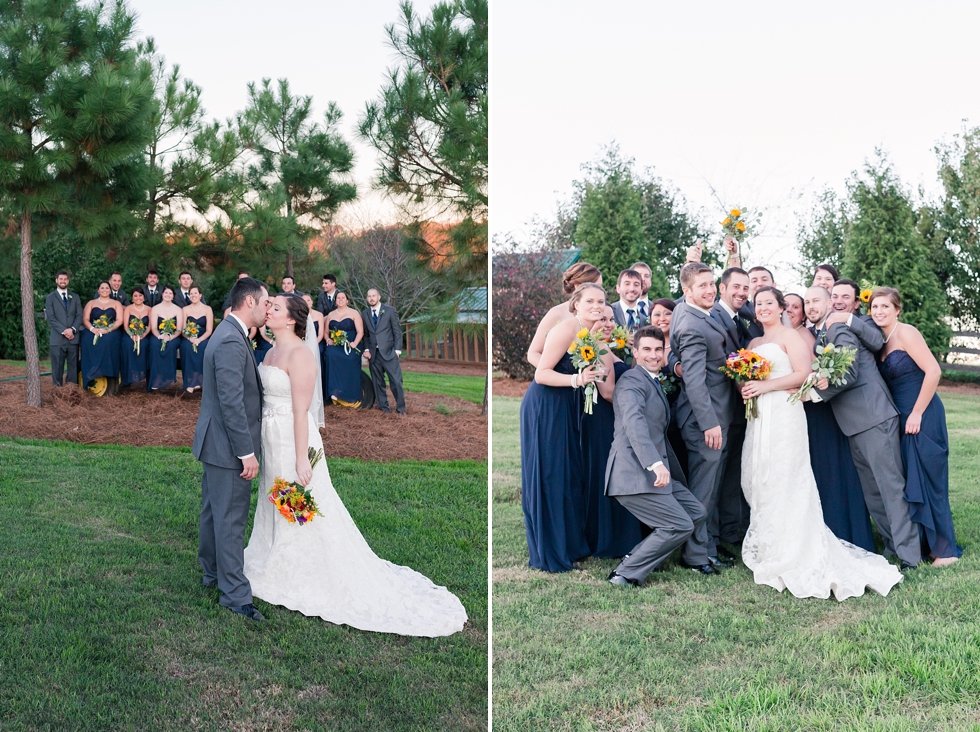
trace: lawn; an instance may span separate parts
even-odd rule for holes
[[[826,730],[867,731],[980,730],[980,397],[944,395],[951,440],[951,500],[958,540],[966,552],[959,563],[943,570],[922,565],[886,598],[871,594],[839,604],[834,600],[801,599],[755,584],[744,565],[725,571],[721,577],[705,578],[673,564],[667,572],[652,575],[641,589],[614,587],[605,581],[616,560],[587,560],[579,572],[551,575],[528,568],[520,502],[518,399],[495,398],[493,426],[493,730],[658,730],[739,731]]]
[[[440,374],[421,372],[414,372],[403,370],[403,385],[405,390],[411,392],[423,392],[461,398],[482,405],[486,380],[484,376],[475,376]]]
[[[353,630],[255,601],[271,622],[258,626],[218,606],[216,594],[202,587],[196,555],[201,468],[187,449],[92,447],[61,443],[0,440],[0,649],[0,729],[9,730],[482,730],[487,723],[486,463],[452,463],[329,461],[333,482],[361,531],[380,557],[415,568],[460,596],[470,619],[463,633],[440,639],[408,638]],[[316,557],[297,557],[298,568]]]

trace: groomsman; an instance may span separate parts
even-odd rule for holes
[[[633,351],[636,367],[628,371],[617,381],[614,396],[615,425],[613,442],[607,464],[605,494],[612,497],[652,530],[623,560],[608,577],[611,584],[639,586],[678,546],[685,545],[682,563],[704,574],[718,574],[708,561],[707,548],[706,512],[703,506],[670,470],[671,454],[666,435],[670,409],[658,377],[664,354],[664,335],[656,326],[644,326],[635,333]]]
[[[301,291],[296,290],[295,280],[292,276],[286,275],[281,279],[281,291],[285,294],[295,294],[301,296],[305,293]]]
[[[56,276],[56,290],[47,296],[45,302],[45,317],[50,329],[49,341],[52,379],[55,386],[62,386],[65,368],[67,364],[67,378],[70,383],[78,383],[78,333],[82,326],[82,304],[78,295],[68,290],[69,278],[67,271],[61,269]]]
[[[122,275],[118,272],[113,272],[110,276],[108,281],[111,289],[110,298],[119,302],[125,307],[131,304],[129,297],[122,289]],[[95,299],[99,297],[97,290],[92,299]]]
[[[152,307],[162,302],[162,288],[159,284],[159,278],[158,273],[154,270],[150,270],[147,274],[146,279],[146,283],[143,287],[145,306]]]
[[[179,282],[179,287],[175,293],[173,302],[179,307],[183,308],[191,304],[189,297],[189,291],[193,284],[193,279],[191,273],[185,271],[180,273],[178,280]],[[205,302],[202,293],[201,303]]]
[[[638,302],[642,292],[642,276],[637,270],[627,269],[620,272],[615,290],[621,298],[611,305],[614,315],[614,320],[617,325],[625,326],[631,334],[647,322],[641,317]]]
[[[317,308],[325,317],[336,308],[335,300],[337,289],[337,280],[335,275],[329,273],[322,276],[322,291],[318,294]]]
[[[640,312],[640,322],[647,322],[652,309],[650,303],[649,296],[649,292],[652,285],[652,268],[647,264],[640,261],[633,264],[629,269],[639,273],[641,277],[641,294],[637,301],[637,306]]]
[[[918,532],[911,521],[908,504],[904,498],[905,477],[900,448],[899,417],[890,393],[879,373],[875,353],[883,346],[884,338],[880,331],[864,333],[869,343],[858,337],[852,327],[866,325],[853,311],[859,302],[859,287],[852,280],[840,279],[834,285],[831,297],[835,313],[826,319],[817,330],[816,349],[828,343],[854,348],[858,354],[842,385],[832,385],[822,378],[810,394],[811,401],[829,401],[842,432],[847,436],[868,509],[885,543],[885,554],[899,556],[903,571],[913,568],[922,560]],[[814,288],[810,289],[806,294],[812,298]]]
[[[399,357],[401,353],[402,333],[397,313],[392,307],[380,304],[380,292],[371,288],[367,293],[368,308],[361,313],[366,333],[364,355],[368,360],[378,406],[383,412],[390,413],[385,380],[386,375],[396,401],[396,409],[399,414],[406,414]]]

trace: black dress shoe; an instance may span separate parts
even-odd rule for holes
[[[718,555],[718,559],[723,561],[726,560],[730,560],[734,565],[740,558],[735,554],[731,552],[723,546],[718,545],[716,549]]]
[[[210,590],[217,590],[218,586],[216,581],[212,581],[210,582],[205,580],[203,583],[203,587]]]
[[[637,580],[620,576],[616,571],[612,571],[607,580],[612,584],[617,585],[639,587],[641,583]]]
[[[391,410],[387,408],[379,408],[383,413],[390,414],[391,412]]]
[[[913,565],[903,561],[901,564],[900,570],[902,573],[906,573],[917,568],[918,565]]]
[[[683,567],[691,569],[693,571],[706,575],[717,575],[721,572],[709,563],[702,565],[690,565],[683,561],[679,563]]]
[[[257,622],[266,622],[267,619],[251,604],[247,604],[243,606],[233,607],[229,607],[230,610],[235,613]]]
[[[719,569],[724,568],[728,568],[733,567],[735,563],[733,559],[724,558],[716,557],[709,557],[708,562],[713,566]]]
[[[407,416],[406,412],[404,409],[400,409],[396,411],[398,412],[397,413],[404,416]]]

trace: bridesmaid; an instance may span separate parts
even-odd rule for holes
[[[98,297],[88,302],[83,311],[83,323],[84,329],[81,340],[81,372],[84,387],[99,377],[114,378],[119,377],[120,351],[120,342],[118,329],[123,325],[123,307],[119,302],[111,298],[111,285],[103,280],[98,287]],[[100,321],[109,323],[103,326]]]
[[[326,356],[326,345],[325,341],[326,333],[323,314],[313,306],[313,301],[310,294],[305,293],[301,296],[310,308],[310,315],[312,316],[318,344],[320,357],[320,370],[322,393],[327,395],[327,375],[325,362]]]
[[[822,287],[828,291],[828,293],[832,292],[834,284],[840,277],[838,270],[830,264],[823,263],[817,266],[815,269],[811,284],[811,286],[817,286]]]
[[[349,300],[346,293],[338,290],[335,294],[336,308],[326,316],[326,331],[325,337],[328,378],[328,388],[324,395],[325,402],[329,399],[335,404],[342,406],[359,407],[361,399],[362,379],[361,355],[360,344],[364,335],[363,321],[359,312],[349,306]],[[345,348],[335,344],[329,337],[330,330],[341,330],[346,331],[349,348]]]
[[[571,317],[568,300],[551,308],[538,324],[535,334],[528,348],[526,359],[532,365],[537,367],[549,331],[561,322]],[[571,296],[581,284],[588,283],[602,284],[602,278],[600,270],[593,265],[583,262],[578,262],[567,269],[563,274],[562,287],[565,294]]]
[[[899,292],[895,288],[881,287],[872,293],[869,303],[871,316],[885,336],[885,344],[879,355],[879,369],[890,390],[900,415],[901,451],[906,473],[905,497],[909,504],[911,520],[919,525],[923,541],[923,555],[928,554],[934,558],[933,566],[946,566],[957,561],[963,551],[956,543],[948,492],[948,437],[944,406],[936,393],[942,369],[919,331],[912,325],[900,323],[898,319],[902,308]]]
[[[613,370],[607,377],[608,398],[602,395],[594,406],[592,415],[582,414],[582,441],[586,475],[588,480],[585,533],[591,555],[598,557],[622,557],[641,541],[641,523],[616,500],[605,495],[606,466],[613,441],[615,418],[612,402],[612,391],[618,378],[630,368],[614,354],[611,354]],[[599,332],[608,343],[615,325],[612,305],[607,304],[604,309]]]
[[[789,321],[789,326],[802,335],[806,330],[806,317],[804,311],[804,298],[796,293],[788,293],[783,296],[786,302],[786,314]],[[804,335],[804,339],[808,342],[811,348],[812,353],[812,343]]]
[[[213,330],[214,317],[212,308],[202,302],[202,292],[199,286],[193,284],[188,291],[190,304],[182,308],[185,329],[192,322],[196,325],[200,335],[196,337],[183,336],[179,343],[183,387],[189,393],[193,393],[195,389],[200,389],[203,382],[203,366],[205,350]]]
[[[176,382],[176,363],[183,324],[183,312],[174,302],[174,288],[168,285],[162,288],[162,301],[150,310],[150,326],[152,334],[149,340],[149,374],[147,391],[160,389]],[[176,330],[171,334],[165,334],[160,331],[160,325],[168,320],[173,320]]]
[[[149,343],[148,339],[151,333],[149,326],[149,320],[151,309],[145,305],[145,297],[141,287],[135,287],[131,293],[132,303],[125,308],[123,319],[125,329],[132,319],[141,320],[146,329],[140,339],[127,333],[122,339],[121,348],[121,385],[137,384],[147,379]],[[137,342],[139,342],[139,354],[136,353]]]
[[[270,331],[264,326],[250,331],[250,339],[256,344],[256,348],[252,351],[257,365],[261,364],[268,352],[274,345],[273,337]]]
[[[561,572],[575,569],[575,562],[589,555],[590,550],[585,534],[587,476],[580,425],[583,418],[583,399],[579,388],[596,381],[596,366],[591,366],[579,373],[572,363],[568,349],[582,328],[594,333],[599,330],[606,303],[605,292],[598,284],[586,283],[576,288],[568,305],[571,316],[549,330],[533,379],[521,403],[520,420],[522,499],[530,566],[551,572]],[[613,383],[609,381],[597,383],[601,397],[611,398]],[[612,355],[608,354],[601,358],[607,374],[612,368]]]

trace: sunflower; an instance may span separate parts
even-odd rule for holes
[[[744,223],[740,221],[736,223],[736,227],[739,231],[744,232],[746,227]]]
[[[860,295],[860,299],[862,303],[869,303],[872,292],[869,288],[861,291]]]
[[[586,338],[589,334],[589,330],[587,328],[582,328],[577,334],[576,336],[578,339],[582,339]]]
[[[732,209],[730,213],[732,218],[737,218],[741,216],[741,210],[736,208],[737,209]]]
[[[726,217],[726,219],[721,222],[721,226],[726,226],[730,225],[731,221],[731,219]]]
[[[576,349],[576,344],[573,342],[569,347],[567,351],[570,354],[574,354],[574,353]]]
[[[583,359],[587,361],[592,361],[595,357],[595,352],[593,348],[589,346],[582,346],[580,350],[580,354]]]

